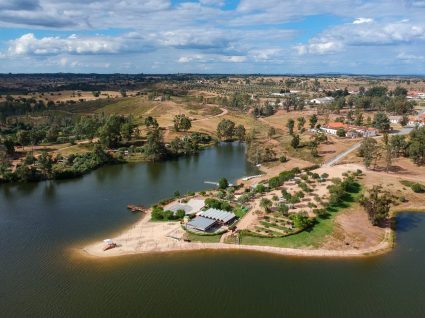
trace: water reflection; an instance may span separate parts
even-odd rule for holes
[[[45,181],[43,185],[43,200],[44,198],[46,202],[51,202],[55,201],[56,197],[56,182],[54,181]]]

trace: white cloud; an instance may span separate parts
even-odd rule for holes
[[[200,0],[200,3],[204,5],[211,6],[218,6],[220,7],[225,5],[225,1],[223,0]]]
[[[159,71],[171,72],[180,70],[193,71],[199,70],[226,71],[277,71],[279,66],[284,70],[306,71],[308,67],[315,71],[325,68],[350,66],[361,67],[377,65],[404,64],[399,62],[421,57],[425,48],[425,0],[261,0],[241,0],[234,11],[225,6],[227,0],[189,0],[176,2],[167,0],[0,0],[0,32],[7,33],[9,28],[29,30],[2,44],[0,55],[1,61],[0,70],[8,70],[27,62],[31,70],[37,62],[42,71],[45,61],[64,69],[80,70],[103,67],[108,63],[117,71],[128,68],[129,52],[135,66],[128,69],[141,71],[155,67]],[[311,24],[322,18],[317,29]],[[313,32],[317,32],[312,38],[305,37]],[[285,22],[294,22],[286,27]],[[77,34],[69,36],[70,32]]]
[[[372,23],[374,20],[371,18],[358,18],[354,20],[353,23],[354,24],[359,24]]]
[[[185,64],[193,62],[200,63],[215,63],[219,62],[228,63],[241,63],[247,61],[247,57],[245,56],[229,56],[213,54],[191,54],[193,55],[188,55],[182,56],[178,59],[178,63]]]
[[[231,35],[227,34],[223,31],[215,29],[204,29],[201,28],[197,29],[181,29],[156,33],[151,33],[149,36],[152,40],[164,46],[169,46],[181,48],[196,48],[200,49],[219,48],[224,48],[228,46],[231,39]]]
[[[407,44],[419,42],[425,43],[425,24],[414,23],[409,20],[403,20],[398,22],[384,23],[379,23],[371,21],[364,22],[364,19],[362,23],[345,24],[328,29],[324,31],[319,35],[313,38],[306,44],[302,44],[295,47],[299,54],[325,54],[338,52],[349,46],[381,46]]]
[[[75,35],[64,38],[56,37],[44,37],[39,39],[35,37],[33,33],[28,33],[15,40],[11,41],[8,49],[8,53],[10,56],[35,55],[46,55],[73,54],[112,54],[124,51],[131,51],[132,49],[130,45],[124,41],[118,38],[106,37],[87,37],[81,38]]]
[[[256,61],[265,61],[281,59],[284,50],[280,48],[264,48],[260,49],[254,49],[249,52],[250,57],[251,57]]]
[[[425,56],[421,55],[412,54],[410,53],[402,52],[397,55],[397,59],[407,62],[416,62],[423,61],[425,60]]]
[[[335,41],[328,41],[321,40],[317,41],[312,41],[309,43],[305,45],[301,45],[295,46],[295,48],[300,55],[309,54],[319,54],[317,55],[331,54],[339,52],[343,49],[343,44],[339,42]]]

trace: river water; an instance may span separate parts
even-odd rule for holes
[[[52,181],[30,184],[0,186],[0,317],[425,317],[425,214],[406,213],[398,216],[397,248],[387,255],[365,259],[336,260],[294,258],[239,251],[215,252],[210,251],[129,256],[115,259],[99,260],[82,257],[74,251],[89,241],[104,238],[136,221],[138,216],[128,212],[125,207],[129,203],[152,204],[171,195],[178,189],[181,193],[206,188],[204,181],[215,181],[223,175],[231,180],[257,172],[244,160],[244,146],[237,144],[225,144],[203,151],[200,155],[166,162],[147,164],[130,164],[105,167],[78,179],[63,181]]]

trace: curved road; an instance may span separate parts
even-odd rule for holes
[[[343,152],[339,154],[335,157],[329,160],[322,165],[325,167],[331,167],[338,163],[342,159],[352,152],[359,148],[362,142],[358,142]],[[410,133],[413,129],[414,128],[408,128],[406,127],[394,133],[390,134],[391,135],[406,135]],[[382,138],[382,136],[378,136],[374,138]]]

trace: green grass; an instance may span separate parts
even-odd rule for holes
[[[260,221],[261,225],[262,225],[267,228],[267,227],[271,229],[275,228],[279,230],[281,230],[285,232],[289,232],[290,230],[290,229],[277,223],[273,223],[264,221]]]
[[[103,99],[91,100],[93,101],[78,102],[74,104],[72,104],[60,105],[55,108],[55,111],[62,111],[68,113],[76,113],[74,114],[82,113],[86,114],[89,113],[93,113],[99,109],[101,109],[106,106],[110,104],[118,102],[117,101],[117,99],[109,99],[101,98]]]
[[[64,156],[68,156],[71,154],[81,154],[93,151],[94,149],[94,144],[89,144],[81,144],[70,146],[65,147],[62,149],[58,149],[58,151],[57,152]]]
[[[425,185],[418,183],[406,180],[401,180],[400,183],[405,186],[409,187],[416,193],[425,193]]]
[[[241,244],[250,245],[260,245],[280,247],[300,248],[301,247],[319,247],[326,237],[333,233],[335,219],[339,212],[350,207],[355,208],[360,208],[360,205],[356,202],[360,194],[359,192],[357,193],[351,193],[345,202],[339,206],[330,208],[328,216],[325,218],[318,218],[318,223],[312,228],[290,236],[279,238],[264,238],[245,235],[241,237]]]
[[[197,235],[193,233],[189,232],[187,232],[188,236],[188,239],[193,242],[212,243],[219,243],[221,238],[222,234],[214,235]]]
[[[125,98],[118,101],[111,101],[111,103],[103,107],[96,110],[96,113],[103,113],[109,115],[113,114],[118,115],[126,115],[131,114],[136,117],[140,116],[144,114],[155,106],[154,102],[147,101],[142,97],[128,97],[130,98]]]

